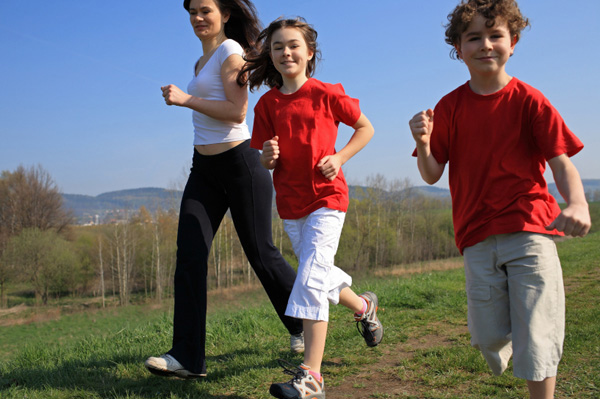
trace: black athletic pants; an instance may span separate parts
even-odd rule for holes
[[[287,263],[273,243],[271,219],[273,190],[270,173],[259,163],[259,152],[249,147],[249,140],[225,152],[214,156],[204,156],[195,151],[190,175],[184,191],[180,211],[177,244],[177,260],[174,284],[175,296],[173,346],[169,353],[189,371],[195,373],[206,373],[205,349],[206,331],[207,285],[208,259],[213,238],[227,210],[229,209],[239,238],[248,259],[284,325],[292,335],[302,332],[302,321],[284,315],[296,274],[293,268]]]

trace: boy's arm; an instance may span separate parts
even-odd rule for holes
[[[580,176],[576,168],[570,159],[565,153],[549,160],[548,163],[553,173],[555,183],[561,195],[567,204],[560,214],[546,229],[551,230],[556,229],[563,232],[567,235],[584,237],[589,231],[591,226],[591,220],[589,210]]]
[[[362,112],[357,122],[352,126],[355,131],[347,144],[340,151],[335,154],[325,157],[318,162],[317,165],[324,177],[331,181],[333,181],[337,176],[342,165],[344,164],[357,153],[370,141],[374,134],[374,129],[372,125],[365,115]]]
[[[439,164],[431,153],[430,142],[431,135],[433,128],[433,118],[434,114],[433,110],[429,109],[418,113],[409,121],[411,132],[416,143],[417,155],[417,163],[419,171],[424,181],[430,184],[436,183],[441,177],[445,168],[445,164]]]

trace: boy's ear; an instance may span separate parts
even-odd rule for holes
[[[517,35],[514,35],[511,40],[511,53],[510,55],[512,56],[514,52],[515,47],[518,41],[519,40]]]
[[[456,43],[454,44],[454,48],[455,48],[458,59],[462,59],[462,55],[460,49],[460,43]]]

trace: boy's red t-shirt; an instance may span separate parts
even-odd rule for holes
[[[316,166],[323,157],[334,154],[339,122],[351,126],[355,125],[361,114],[358,100],[346,95],[341,84],[327,84],[311,77],[299,90],[291,94],[282,94],[277,88],[273,88],[262,96],[255,107],[251,146],[262,150],[263,143],[275,136],[279,137],[280,156],[273,174],[277,208],[281,219],[296,219],[301,218],[323,207],[346,212],[349,204],[348,188],[341,169],[335,181],[328,181]]]
[[[434,109],[434,126],[431,138],[431,151],[438,163],[449,163],[449,184],[452,198],[453,216],[456,243],[460,251],[479,242],[492,235],[524,231],[553,234],[561,234],[557,231],[548,231],[544,229],[561,213],[557,201],[550,195],[543,175],[546,167],[546,161],[563,154],[573,156],[583,148],[583,144],[568,128],[560,115],[541,92],[513,77],[508,85],[499,91],[490,95],[478,95],[471,90],[468,82],[442,98]]]

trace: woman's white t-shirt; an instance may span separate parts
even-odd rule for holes
[[[208,100],[222,101],[226,101],[226,98],[221,75],[221,68],[226,59],[230,56],[236,54],[243,56],[244,52],[242,47],[235,40],[227,39],[218,47],[197,75],[189,82],[187,90],[190,95]],[[245,118],[242,123],[228,122],[215,119],[196,111],[193,111],[194,141],[194,145],[203,145],[236,141],[250,139],[249,130]]]

